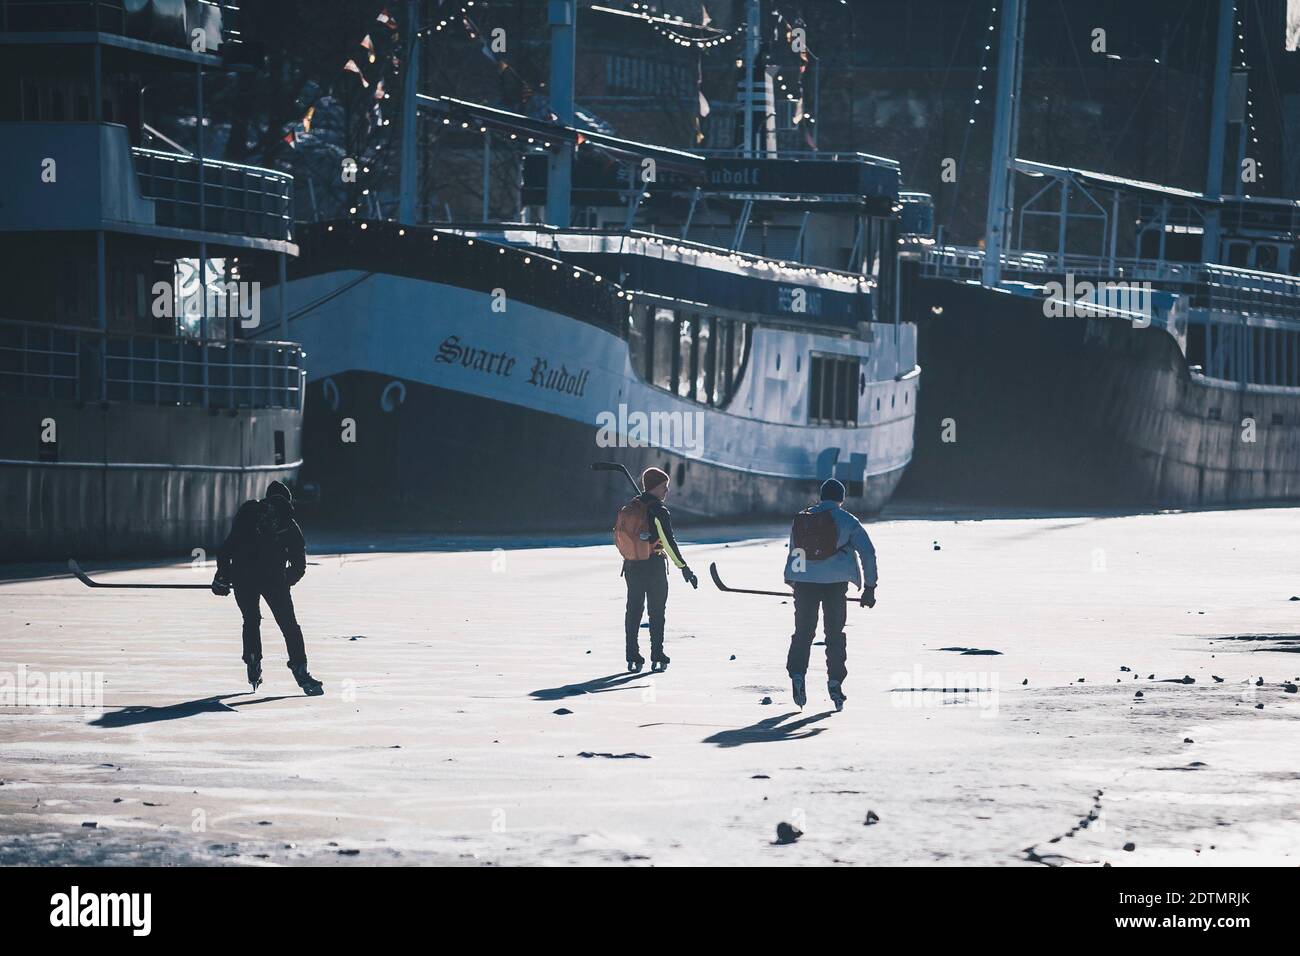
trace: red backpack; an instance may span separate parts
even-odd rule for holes
[[[651,530],[647,504],[638,497],[630,500],[621,507],[617,515],[614,530],[614,542],[620,554],[627,560],[639,561],[650,559],[657,544],[657,540]]]
[[[801,550],[807,560],[815,561],[828,559],[838,550],[838,531],[832,510],[816,512],[805,510],[795,516],[792,526],[792,536],[795,549]]]

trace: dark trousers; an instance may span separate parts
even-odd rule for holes
[[[814,638],[820,609],[822,616],[828,680],[843,681],[846,676],[846,641],[844,631],[847,615],[847,582],[829,584],[794,583],[795,630],[792,636],[787,659],[787,671],[790,676],[806,674],[811,646]]]
[[[625,624],[626,658],[631,660],[639,656],[639,631],[643,610],[648,606],[652,661],[661,658],[663,651],[665,613],[668,590],[666,559],[659,557],[653,557],[643,561],[624,561],[624,573],[627,589]]]
[[[243,616],[243,653],[245,658],[253,657],[260,659],[262,655],[260,628],[261,617],[259,600],[264,598],[285,640],[290,666],[305,665],[307,661],[302,631],[297,621],[289,587],[285,582],[249,581],[235,583],[233,587],[237,604]]]

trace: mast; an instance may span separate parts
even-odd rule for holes
[[[1001,32],[999,48],[998,76],[988,203],[986,217],[986,244],[983,267],[982,282],[985,286],[996,286],[1000,280],[1005,227],[1011,215],[1008,206],[1008,187],[1016,144],[1020,90],[1020,71],[1022,55],[1022,0],[1003,0],[1001,14]]]
[[[403,119],[401,145],[399,195],[399,222],[406,225],[414,225],[418,175],[417,162],[417,92],[418,88],[419,20],[420,7],[419,0],[406,0],[404,57],[403,64]]]
[[[566,126],[572,126],[574,121],[574,99],[576,8],[575,0],[550,0],[548,9],[551,49],[550,76],[550,104],[558,122]],[[571,223],[571,208],[572,146],[566,142],[557,142],[549,155],[548,166],[546,218],[549,225],[566,229]]]
[[[754,122],[755,90],[754,70],[758,56],[760,41],[760,0],[747,0],[746,10],[743,93],[743,105],[744,111],[743,124],[744,142],[742,152],[743,157],[754,156]]]
[[[1220,0],[1215,68],[1209,136],[1209,153],[1205,192],[1208,200],[1217,203],[1222,194],[1222,184],[1229,77],[1235,7],[1235,0]],[[1219,211],[1213,207],[1206,216],[1202,248],[1202,261],[1214,262],[1219,260]]]

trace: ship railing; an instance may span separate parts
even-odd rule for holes
[[[131,150],[142,196],[154,202],[156,222],[160,225],[287,241],[292,239],[293,211],[293,175],[269,169],[142,148],[134,146]],[[200,191],[200,172],[203,180]]]
[[[1142,258],[1046,253],[1029,250],[1010,250],[1002,256],[1002,272],[1005,277],[1035,278],[1039,281],[1071,275],[1091,281],[1147,281],[1165,284],[1196,283],[1199,264]],[[946,245],[930,247],[923,255],[923,275],[932,278],[980,278],[985,258],[983,250],[978,248]]]
[[[894,168],[900,168],[899,160],[855,151],[837,151],[810,149],[791,149],[781,148],[774,152],[757,151],[746,157],[742,147],[691,150],[696,154],[712,158],[789,159],[821,161],[866,163]]]
[[[0,32],[97,32],[161,42],[165,45],[189,50],[192,40],[189,30],[199,27],[216,29],[220,43],[238,43],[239,3],[228,0],[201,0],[197,6],[205,11],[205,21],[195,24],[171,15],[152,11],[148,5],[124,0],[0,0]]]
[[[613,226],[570,230],[530,223],[470,222],[454,221],[434,224],[440,230],[471,237],[480,237],[505,245],[521,245],[554,251],[565,241],[565,250],[594,253],[621,253],[625,251],[661,259],[682,251],[699,253],[706,256],[732,260],[759,271],[789,268],[810,271],[825,279],[858,289],[875,287],[875,280],[849,270],[803,261],[791,244],[791,255],[782,258],[773,251],[765,253],[742,249],[733,249],[724,244],[711,244],[696,238],[687,240],[674,235]]]
[[[1002,277],[1041,282],[1072,276],[1078,281],[1152,283],[1164,290],[1189,294],[1193,306],[1221,311],[1288,319],[1300,318],[1300,278],[1215,264],[1185,263],[1151,259],[1050,254],[1016,250],[1003,256]],[[923,277],[977,280],[981,277],[984,261],[984,251],[973,247],[944,246],[927,249],[922,256]]]
[[[1195,305],[1223,312],[1233,312],[1300,320],[1300,280],[1295,277],[1213,264],[1200,267],[1201,279],[1194,300]]]
[[[302,349],[295,343],[240,340],[204,340],[23,321],[0,320],[0,395],[23,398],[126,402],[161,406],[190,405],[216,409],[269,408],[302,409],[305,374]]]

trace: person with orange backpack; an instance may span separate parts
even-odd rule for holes
[[[847,587],[850,582],[861,588],[860,605],[871,609],[876,604],[877,566],[874,547],[864,527],[855,516],[842,508],[846,490],[841,482],[832,478],[821,484],[820,503],[794,516],[784,577],[794,592],[795,627],[787,657],[787,671],[791,680],[794,701],[801,709],[806,703],[806,672],[820,609],[822,617],[827,665],[828,693],[838,712],[842,710],[846,698],[841,687],[847,675],[845,627],[847,616]]]
[[[628,671],[639,672],[645,663],[639,649],[639,631],[643,611],[648,605],[652,671],[665,671],[670,661],[663,648],[666,604],[668,594],[667,559],[681,570],[684,580],[698,589],[698,580],[684,560],[673,535],[670,514],[664,503],[669,491],[670,477],[664,470],[650,466],[641,475],[642,492],[623,505],[617,516],[614,532],[615,543],[624,560],[622,573],[627,585],[625,624],[625,646]]]

